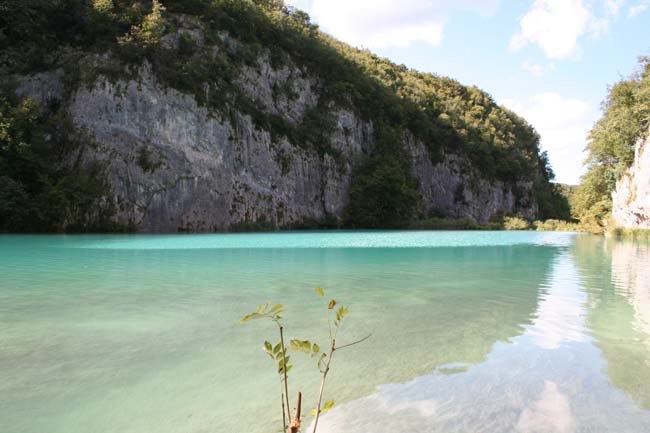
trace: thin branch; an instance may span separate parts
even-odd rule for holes
[[[301,416],[301,405],[302,395],[299,391],[295,415],[292,423],[290,427],[290,433],[298,433],[300,429],[301,421],[300,422]]]
[[[316,417],[315,415],[314,425],[312,433],[316,433],[316,431],[321,411],[322,398],[323,396],[325,383],[332,359],[333,355],[336,350],[335,343],[335,339],[331,344],[330,352],[326,366],[325,370],[322,374],[322,378],[320,386],[319,395],[316,411]]]
[[[282,409],[283,425],[283,433],[287,433],[287,426],[285,409],[284,392],[282,383],[282,379],[280,380],[281,394]]]
[[[359,340],[352,343],[351,343],[336,347],[335,349],[338,350],[352,346],[360,343],[365,341],[371,337],[373,335],[371,334],[370,334],[365,337]]]
[[[288,419],[289,424],[291,424],[291,413],[289,401],[288,384],[287,373],[286,352],[286,347],[284,342],[283,333],[283,329],[282,325],[278,322],[276,322],[278,325],[280,333],[282,349],[283,368],[284,384],[285,390],[286,408]]]
[[[330,311],[328,308],[327,313],[327,318],[329,330],[330,340],[330,342],[332,342],[334,338],[332,333],[332,329],[330,317]]]

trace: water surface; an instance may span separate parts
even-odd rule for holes
[[[337,353],[326,395],[338,405],[322,419],[321,432],[650,432],[650,251],[647,245],[572,234],[521,232],[331,232],[309,233],[173,236],[1,236],[0,244],[0,431],[4,433],[74,433],[269,432],[279,425],[279,382],[260,348],[263,340],[276,340],[273,328],[263,323],[237,324],[238,318],[266,300],[287,303],[286,325],[290,337],[317,339],[325,346],[328,334],[323,305],[312,289],[318,285],[352,309],[339,340],[341,344],[372,332],[372,338],[361,345]],[[315,399],[319,376],[313,361],[296,356],[291,393],[302,389],[307,409]]]

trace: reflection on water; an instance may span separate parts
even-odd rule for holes
[[[589,317],[590,327],[596,340],[595,345],[600,348],[607,362],[606,371],[613,385],[623,390],[643,407],[650,410],[650,249],[648,244],[628,242],[595,243],[593,239],[584,239],[578,244],[583,267],[592,270],[589,278],[585,278],[591,305]]]
[[[544,382],[544,388],[539,398],[530,406],[525,408],[522,412],[517,423],[516,430],[522,433],[547,432],[570,433],[575,431],[575,421],[571,413],[570,402],[566,395],[559,391],[557,383],[546,380]]]
[[[338,352],[325,397],[337,399],[337,407],[322,418],[322,432],[620,432],[650,432],[648,300],[648,250],[642,246],[568,234],[506,233],[442,233],[363,232],[353,233],[177,237],[0,237],[0,433],[147,433],[268,432],[270,421],[278,425],[277,380],[258,346],[265,339],[275,339],[273,331],[257,323],[241,328],[236,320],[252,306],[268,299],[285,301],[292,313],[287,317],[290,337],[326,339],[327,330],[313,287],[320,284],[352,307],[341,344],[372,331],[373,337],[361,346]],[[301,384],[307,413],[318,389],[318,374],[311,360],[298,359],[292,384]]]
[[[646,244],[622,243],[616,243],[613,248],[612,259],[612,280],[619,293],[627,298],[634,310],[635,328],[639,330],[646,345],[650,348],[650,247]]]
[[[650,432],[650,413],[634,401],[646,404],[650,387],[649,374],[650,349],[647,345],[647,335],[633,339],[620,338],[627,332],[647,330],[648,260],[648,248],[632,244],[615,244],[611,258],[601,239],[579,239],[574,248],[558,252],[551,269],[540,290],[538,307],[531,324],[526,327],[526,332],[505,344],[496,342],[485,361],[451,375],[437,371],[405,383],[383,385],[372,395],[337,407],[322,420],[323,432],[338,433],[407,431],[412,432],[485,432],[556,433],[589,432]],[[609,309],[603,313],[603,299],[595,299],[596,287],[598,296],[626,299],[632,305],[625,316],[611,316]],[[602,268],[608,261],[615,287],[601,277]],[[605,313],[607,317],[598,317],[598,324],[609,324],[612,328],[604,334],[594,324],[594,317]],[[576,266],[576,257],[581,257],[582,266]]]
[[[574,268],[573,259],[569,254],[562,254],[556,258],[552,272],[541,287],[539,303],[533,324],[527,331],[527,335],[531,336],[534,344],[543,349],[556,349],[565,344],[573,342],[583,342],[587,339],[585,331],[585,309],[586,295],[582,289]]]

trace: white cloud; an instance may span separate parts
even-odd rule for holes
[[[577,56],[579,52],[579,40],[586,35],[598,36],[608,31],[609,22],[617,16],[625,0],[535,0],[531,8],[520,20],[520,31],[510,40],[510,47],[515,50],[520,49],[529,44],[536,44],[542,49],[548,58],[555,59],[565,59]],[[603,10],[599,15],[595,14],[598,7]]]
[[[628,16],[629,18],[633,18],[641,14],[650,8],[650,0],[645,0],[640,2],[639,2],[633,6],[631,6],[628,10]]]
[[[578,38],[586,33],[591,14],[588,9],[583,5],[581,0],[536,0],[531,9],[520,20],[520,32],[513,37],[510,44],[513,49],[519,49],[530,43],[538,44],[549,58],[558,59],[568,58],[576,54]]]
[[[551,163],[555,172],[557,181],[564,183],[577,184],[582,173],[581,167],[585,157],[584,150],[586,144],[588,132],[599,115],[598,107],[581,100],[572,98],[566,98],[554,92],[549,92],[536,95],[524,101],[510,100],[502,101],[504,105],[523,117],[532,124],[541,136],[541,145],[543,149],[548,151]]]
[[[574,433],[576,422],[571,410],[570,401],[566,394],[560,392],[557,384],[551,381],[545,380],[544,388],[538,400],[531,405],[527,407],[521,412],[517,425],[517,432],[522,433],[548,432],[559,433]]]
[[[625,0],[605,0],[605,7],[608,15],[613,16],[617,16],[619,12],[624,5],[625,4]]]
[[[443,0],[433,0],[429,1],[415,0],[314,0],[310,13],[323,29],[337,37],[353,45],[370,48],[407,47],[415,42],[422,42],[435,47],[442,43],[446,13],[453,9],[469,10],[486,15],[494,13],[500,0],[458,0],[454,3]]]
[[[528,62],[524,62],[521,66],[522,69],[527,72],[533,76],[538,78],[544,76],[549,72],[555,70],[555,64],[542,65],[535,63]]]

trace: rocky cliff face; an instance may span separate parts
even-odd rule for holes
[[[650,139],[646,138],[638,141],[635,148],[635,157],[633,166],[629,168],[625,174],[617,183],[615,191],[612,195],[613,203],[612,214],[616,224],[620,227],[633,229],[637,228],[644,229],[650,229]]]
[[[354,170],[361,157],[373,149],[373,125],[358,118],[353,112],[332,106],[335,128],[328,142],[338,155],[321,154],[283,139],[273,141],[269,132],[256,128],[250,116],[238,113],[227,117],[199,105],[194,97],[162,86],[146,63],[138,71],[134,79],[110,80],[100,75],[89,85],[78,88],[69,98],[68,113],[75,126],[93,139],[94,144],[82,154],[86,162],[100,161],[104,163],[116,211],[114,218],[116,223],[132,225],[144,232],[174,232],[180,230],[203,232],[226,230],[239,223],[265,221],[279,227],[290,227],[308,220],[343,220]],[[445,155],[442,162],[433,164],[424,144],[407,132],[403,144],[412,162],[413,173],[419,182],[424,214],[436,213],[444,216],[485,222],[498,213],[515,213],[532,219],[537,211],[529,184],[508,185],[483,179],[467,160],[457,155]],[[311,88],[316,84],[299,70],[286,67],[274,70],[266,58],[260,58],[257,68],[250,68],[242,75],[240,85],[269,111],[291,121],[299,121],[308,109],[318,102]],[[53,72],[23,78],[17,91],[45,104],[62,96],[61,71]],[[274,97],[274,87],[288,84],[292,86],[293,100]]]

